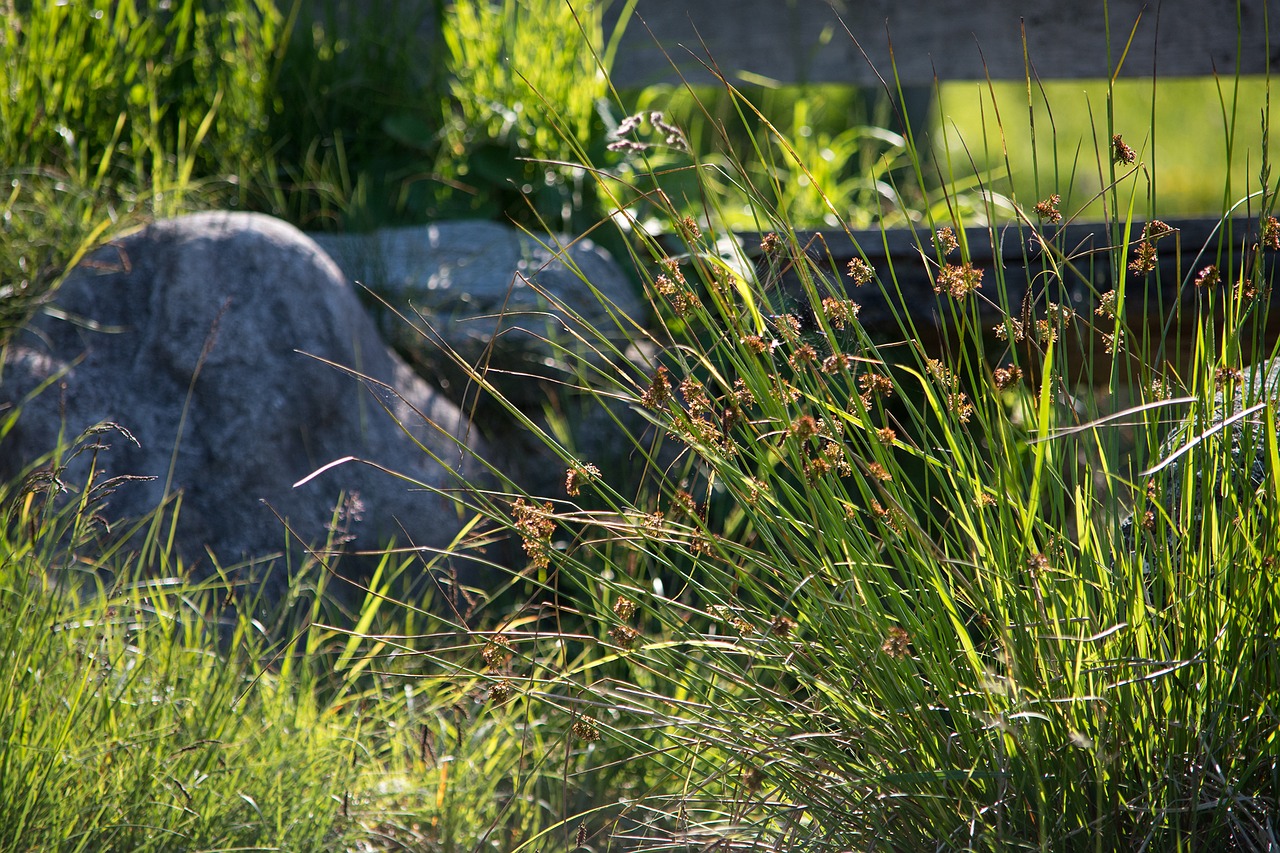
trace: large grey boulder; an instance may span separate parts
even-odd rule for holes
[[[476,390],[454,358],[485,370],[486,379],[509,401],[523,409],[538,410],[561,383],[582,383],[582,366],[603,364],[593,329],[603,332],[610,343],[624,351],[635,330],[620,316],[640,321],[647,312],[631,281],[606,251],[586,238],[561,247],[551,238],[539,241],[507,225],[485,221],[452,221],[417,227],[387,228],[365,235],[313,235],[350,278],[366,286],[384,304],[373,309],[383,336],[456,402],[469,407],[476,402]]]
[[[463,523],[453,499],[438,490],[456,490],[482,474],[471,450],[482,450],[460,410],[419,377],[382,341],[348,280],[314,243],[295,228],[265,215],[210,212],[158,223],[97,250],[71,273],[48,308],[11,345],[0,376],[0,411],[18,403],[52,378],[53,383],[24,404],[14,430],[0,441],[0,473],[9,478],[52,450],[60,434],[70,438],[99,422],[116,422],[135,436],[140,447],[120,439],[97,460],[104,476],[145,475],[156,479],[123,485],[109,500],[108,519],[137,516],[181,492],[177,545],[187,560],[209,567],[206,549],[225,565],[279,553],[296,537],[308,543],[324,542],[341,495],[358,495],[361,509],[345,518],[348,550],[375,549],[390,541],[432,549],[447,547]],[[335,466],[294,487],[318,469],[346,456],[366,460],[409,479],[354,462]],[[87,454],[63,474],[70,484],[86,477]],[[283,579],[277,570],[269,589],[278,591]],[[478,579],[461,564],[462,581]]]

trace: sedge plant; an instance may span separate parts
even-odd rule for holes
[[[1010,199],[1038,288],[1019,305],[1004,298],[1004,272],[973,266],[970,241],[997,235],[969,229],[958,205],[914,233],[935,292],[936,335],[924,336],[921,307],[904,304],[897,270],[861,255],[841,264],[801,239],[742,164],[727,172],[769,230],[757,245],[734,244],[711,186],[679,200],[588,167],[618,212],[643,201],[665,212],[676,240],[643,240],[633,257],[660,322],[648,332],[620,317],[650,353],[639,361],[600,335],[580,393],[629,407],[635,419],[614,418],[620,444],[649,465],[642,482],[624,481],[608,460],[583,458],[528,418],[567,469],[563,495],[489,495],[476,509],[522,543],[529,602],[473,638],[468,676],[487,686],[497,720],[513,700],[520,713],[572,721],[564,740],[564,788],[597,792],[589,807],[544,825],[517,849],[594,844],[622,849],[971,850],[1271,849],[1277,834],[1277,506],[1277,422],[1272,372],[1245,370],[1271,354],[1253,318],[1268,313],[1275,223],[1267,168],[1243,205],[1252,214],[1241,254],[1212,244],[1169,285],[1201,294],[1226,321],[1182,326],[1147,322],[1158,252],[1173,250],[1174,230],[1149,220],[1152,175],[1106,112],[1093,154],[1115,245],[1088,254],[1062,242],[1055,186],[1034,200]],[[795,147],[742,98],[743,113],[760,121],[752,147],[801,170]],[[859,294],[874,291],[893,308],[898,335],[870,334],[859,321]],[[1114,285],[1087,309],[1067,299],[1073,279],[1103,267]],[[629,767],[633,796],[616,800],[617,783],[591,785]],[[643,159],[647,145],[620,146]],[[472,380],[496,395],[479,369]]]

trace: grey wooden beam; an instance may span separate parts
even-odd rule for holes
[[[713,61],[732,82],[750,74],[786,83],[823,82],[878,86],[877,71],[891,81],[894,67],[904,86],[930,86],[934,80],[1026,79],[1023,36],[1034,73],[1045,79],[1106,78],[1118,65],[1123,76],[1177,77],[1263,73],[1280,55],[1280,37],[1267,48],[1267,11],[1280,12],[1280,2],[1265,0],[1031,0],[729,0],[639,0],[614,66],[614,82],[625,87],[687,78],[692,82],[714,81],[702,63]],[[615,0],[605,15],[615,21],[623,2]],[[1133,38],[1123,63],[1119,63],[1132,32]]]

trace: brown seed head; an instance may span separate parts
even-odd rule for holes
[[[825,297],[822,301],[822,308],[832,327],[839,330],[843,330],[859,315],[860,305],[849,300],[842,300],[831,297]]]
[[[665,366],[659,366],[655,372],[650,387],[644,394],[641,400],[642,404],[648,408],[661,408],[671,397],[671,388],[668,376],[669,372]]]
[[[1136,275],[1146,275],[1155,270],[1158,257],[1154,243],[1144,240],[1137,245],[1128,269]]]
[[[622,620],[630,620],[636,611],[636,603],[625,597],[619,597],[612,608],[615,615]]]
[[[956,300],[960,300],[980,288],[983,274],[982,270],[975,268],[972,264],[966,263],[962,265],[947,264],[938,272],[934,284],[934,291],[938,293],[946,293]]]
[[[993,373],[993,380],[997,389],[1003,391],[1018,384],[1022,378],[1022,369],[1015,366],[997,368]]]
[[[1049,198],[1039,201],[1035,206],[1035,211],[1040,218],[1052,224],[1056,224],[1060,222],[1062,218],[1061,212],[1057,209],[1061,200],[1059,194],[1053,194]]]
[[[582,486],[600,476],[600,471],[595,465],[588,463],[566,469],[565,491],[571,496],[578,496]]]
[[[847,266],[847,274],[853,280],[855,287],[860,287],[870,282],[873,278],[874,272],[870,265],[861,258],[855,258],[850,260]]]
[[[888,630],[881,648],[883,652],[892,658],[899,659],[905,658],[910,652],[910,638],[908,632],[899,626],[893,625]]]
[[[1195,286],[1200,287],[1212,287],[1220,284],[1220,273],[1217,265],[1208,265],[1199,272],[1195,279]]]
[[[1099,298],[1099,303],[1094,313],[1098,316],[1113,319],[1116,317],[1118,293],[1114,289],[1103,294]]]
[[[582,741],[587,743],[591,743],[601,739],[601,735],[594,719],[583,716],[574,721],[571,730],[573,736]]]
[[[1269,216],[1263,221],[1262,238],[1262,243],[1265,248],[1275,251],[1280,249],[1280,219],[1274,216]]]
[[[831,374],[850,369],[853,362],[852,357],[846,354],[840,353],[830,355],[825,359],[821,368],[824,373]]]
[[[1242,382],[1244,378],[1244,374],[1241,369],[1232,367],[1223,367],[1215,371],[1215,387],[1220,390],[1229,389],[1234,387]]]
[[[790,364],[795,368],[799,368],[805,365],[810,365],[815,363],[818,357],[817,352],[813,346],[807,343],[804,343],[797,347],[789,359]]]
[[[1132,165],[1136,160],[1136,152],[1128,145],[1124,141],[1120,133],[1112,136],[1112,162],[1125,165]]]
[[[866,396],[886,397],[892,396],[895,389],[893,381],[890,377],[875,373],[867,373],[858,377],[857,383],[860,390]]]
[[[1144,238],[1153,243],[1164,237],[1174,233],[1174,229],[1166,223],[1157,219],[1153,219],[1147,223],[1144,229]]]
[[[867,469],[868,475],[877,480],[884,482],[893,480],[892,474],[886,469],[884,465],[878,462],[870,462]]]
[[[804,415],[792,423],[789,428],[790,434],[800,440],[804,441],[817,435],[819,431],[819,427],[816,419],[809,415]]]
[[[701,232],[698,223],[690,216],[685,216],[680,221],[680,230],[685,237],[690,240],[698,240],[701,236]]]
[[[621,648],[629,650],[632,649],[640,633],[629,626],[620,625],[614,627],[609,631],[609,635],[616,645]]]
[[[957,249],[959,244],[955,234],[952,228],[948,226],[944,226],[936,231],[933,241],[934,247],[937,252],[944,256],[948,255]]]

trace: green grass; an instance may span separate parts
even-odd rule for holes
[[[1006,179],[994,183],[995,190],[1032,202],[1048,195],[1051,189],[1061,195],[1063,215],[1106,220],[1099,196],[1107,177],[1100,177],[1096,152],[1109,103],[1116,117],[1115,128],[1138,153],[1143,166],[1139,190],[1163,217],[1219,215],[1256,186],[1263,159],[1274,160],[1275,146],[1262,150],[1269,95],[1269,79],[1227,77],[1216,79],[1118,80],[1108,92],[1107,81],[1044,81],[1033,86],[1030,98],[1026,82],[952,83],[941,86],[938,108],[947,152],[958,174],[972,164],[982,171],[994,169]],[[990,140],[988,148],[974,148],[976,140]]]
[[[6,31],[4,141],[10,188],[0,225],[5,334],[34,309],[84,248],[136,222],[210,204],[261,206],[318,227],[366,225],[469,207],[582,230],[623,210],[684,243],[676,250],[632,229],[626,244],[660,324],[644,333],[653,359],[636,365],[599,329],[597,365],[580,365],[582,399],[624,404],[640,422],[619,422],[618,460],[578,458],[561,423],[539,433],[575,484],[562,495],[476,495],[477,529],[517,536],[529,559],[463,623],[378,595],[418,568],[415,556],[389,554],[363,606],[349,615],[323,602],[327,566],[307,560],[277,611],[221,579],[194,582],[164,543],[177,504],[141,521],[131,544],[102,530],[94,516],[114,483],[32,474],[0,490],[0,791],[0,849],[599,850],[1266,849],[1280,813],[1277,551],[1280,455],[1274,402],[1254,410],[1240,432],[1213,430],[1215,405],[1246,364],[1272,354],[1248,320],[1269,310],[1274,252],[1250,248],[1203,297],[1225,322],[1186,341],[1152,338],[1127,325],[1143,285],[1124,247],[1087,259],[1042,224],[1032,205],[1059,191],[1064,213],[1103,217],[1122,236],[1139,217],[1234,209],[1263,226],[1273,207],[1263,83],[1198,83],[1151,83],[1090,88],[1090,111],[1073,108],[1073,84],[1052,85],[1031,135],[1025,86],[996,87],[1000,122],[957,104],[966,87],[943,88],[946,146],[931,153],[883,130],[878,106],[830,92],[662,90],[615,98],[604,79],[572,86],[609,43],[592,17],[513,3],[448,20],[445,52],[426,67],[376,41],[343,41],[325,17],[290,30],[291,13],[245,2],[215,21],[182,3],[144,27],[128,18],[143,6],[117,3],[100,31],[82,4],[23,11],[61,32],[38,41]],[[938,293],[942,346],[926,352],[889,267],[858,289],[798,243],[798,228],[913,224],[936,280],[956,280],[969,248],[938,250],[931,233],[1013,217],[1048,248],[1035,270],[1046,291],[1028,306],[1002,304],[999,269],[970,294]],[[1070,267],[1108,265],[1119,283],[1111,311],[1061,307]],[[876,287],[900,309],[897,334],[870,337],[848,301]],[[1213,113],[1191,136],[1160,125],[1166,111],[1208,86]],[[42,70],[81,53],[86,71],[58,100]],[[60,449],[46,471],[92,456],[106,433]],[[644,112],[632,152],[608,149],[625,114]],[[1206,193],[1182,202],[1180,161],[1200,164]],[[733,243],[727,231],[745,225],[778,234],[767,248]],[[1258,450],[1270,463],[1256,480],[1236,475],[1237,456]],[[981,302],[1000,310],[1007,343],[991,345]],[[1111,161],[1113,133],[1138,148],[1134,168]],[[473,59],[507,49],[520,58],[511,72]],[[199,70],[226,51],[239,58],[222,78]],[[34,123],[42,99],[60,105],[59,122]],[[1159,357],[1176,343],[1192,355],[1174,370]],[[509,192],[523,181],[539,185],[528,205]],[[797,290],[784,299],[774,280],[787,269]],[[1103,335],[1129,357],[1098,358]],[[172,58],[162,72],[146,67],[146,54]],[[381,135],[355,132],[367,110]],[[20,412],[1,412],[0,437]]]

